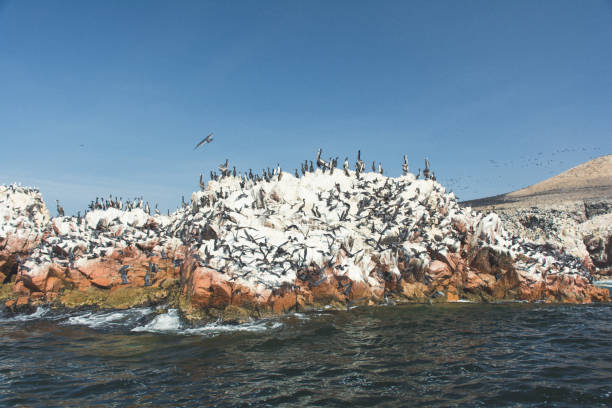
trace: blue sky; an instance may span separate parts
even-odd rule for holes
[[[407,153],[415,173],[427,155],[439,180],[464,200],[510,191],[532,184],[594,157],[612,153],[612,3],[608,1],[289,1],[179,2],[157,1],[0,1],[0,182],[39,186],[48,204],[59,198],[68,212],[84,209],[97,195],[141,196],[163,208],[173,208],[198,187],[199,173],[207,174],[227,158],[240,169],[271,167],[279,163],[283,169],[292,171],[305,159],[313,159],[320,146],[328,156],[349,157],[353,164],[358,147],[367,161],[381,161],[388,175],[400,175],[402,154]],[[216,141],[195,153],[192,147],[212,130]]]

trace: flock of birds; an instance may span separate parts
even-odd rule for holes
[[[58,218],[38,217],[38,230],[43,231],[52,222],[54,232],[44,239],[19,263],[21,269],[33,274],[53,263],[73,268],[129,247],[136,247],[150,259],[144,285],[152,285],[159,268],[154,258],[170,259],[178,268],[188,255],[200,265],[216,270],[228,279],[243,284],[258,293],[285,285],[294,285],[297,278],[316,286],[329,279],[329,270],[351,279],[338,280],[342,293],[350,293],[354,281],[379,286],[390,279],[400,280],[410,278],[428,283],[425,266],[438,255],[460,251],[468,236],[453,226],[458,222],[473,228],[477,245],[485,245],[515,256],[522,253],[524,271],[537,278],[549,273],[576,273],[588,275],[577,259],[564,255],[555,248],[536,245],[505,232],[495,214],[484,215],[459,206],[455,197],[438,184],[427,160],[422,175],[410,173],[406,155],[402,163],[402,176],[395,178],[383,176],[382,163],[367,172],[359,150],[352,170],[347,157],[340,171],[337,158],[323,159],[320,148],[314,161],[305,160],[294,174],[283,172],[280,166],[254,174],[251,170],[240,174],[225,161],[206,186],[200,176],[200,189],[176,211],[162,216],[156,206],[153,216],[150,206],[140,198],[125,202],[120,198],[95,199],[83,216],[67,217],[57,201]],[[5,204],[13,234],[24,225],[22,218],[32,219],[41,208],[42,199],[37,191],[8,187],[0,202]],[[24,210],[15,211],[8,203],[10,194],[21,194],[31,199],[24,201]],[[123,265],[119,271],[122,283],[130,283],[130,265]],[[197,145],[196,149],[214,140],[211,133]]]

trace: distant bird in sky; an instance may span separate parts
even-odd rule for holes
[[[213,140],[213,134],[212,132],[208,135],[197,144],[194,149],[195,150],[197,149],[204,144],[209,143],[211,143]]]

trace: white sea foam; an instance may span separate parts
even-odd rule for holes
[[[101,312],[89,312],[68,318],[63,324],[74,325],[81,325],[93,328],[98,328],[124,326],[128,326],[134,322],[134,320],[139,319],[153,312],[153,310],[149,308],[136,308],[121,311]]]
[[[131,331],[136,332],[179,332],[181,328],[181,324],[179,315],[177,309],[169,309],[167,313],[161,314],[155,317],[152,321],[147,324],[143,326],[139,326],[132,329]]]
[[[281,322],[273,320],[260,320],[237,325],[225,324],[218,322],[208,324],[200,327],[188,328],[184,328],[181,323],[178,311],[175,309],[169,309],[167,313],[161,314],[155,317],[152,321],[145,325],[134,328],[130,331],[137,332],[166,333],[185,335],[200,335],[210,337],[229,332],[259,332],[278,328],[282,326]]]
[[[283,326],[282,322],[274,321],[260,320],[258,321],[250,322],[242,324],[234,325],[217,323],[213,323],[200,327],[187,329],[182,332],[185,334],[193,334],[213,336],[216,335],[229,332],[260,332],[279,328]]]
[[[0,319],[0,321],[8,322],[15,321],[27,321],[39,319],[43,318],[49,311],[50,308],[38,306],[34,313],[13,316],[8,318]]]

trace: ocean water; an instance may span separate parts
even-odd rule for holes
[[[212,324],[196,328],[185,326],[174,309],[160,315],[148,307],[126,311],[60,314],[41,308],[32,316],[0,317],[0,406],[172,407],[177,406],[460,406],[573,407],[612,406],[612,305],[475,304],[463,303],[438,305],[418,305],[359,308],[344,312],[318,311],[240,325]]]

